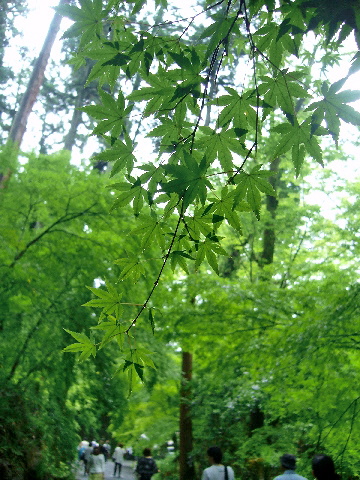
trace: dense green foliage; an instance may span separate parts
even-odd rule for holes
[[[149,310],[149,322],[153,324],[153,312],[148,307],[167,263],[189,273],[192,262],[197,270],[205,260],[214,272],[219,273],[218,256],[227,255],[222,243],[222,226],[228,226],[241,235],[243,212],[253,211],[259,219],[263,194],[276,196],[273,184],[267,180],[275,172],[266,166],[289,156],[298,176],[306,156],[323,165],[323,157],[319,137],[328,135],[338,142],[341,121],[360,126],[360,114],[347,103],[360,99],[360,93],[341,89],[348,76],[332,84],[312,78],[311,69],[317,49],[324,69],[337,59],[328,53],[341,49],[341,42],[353,32],[359,45],[358,5],[354,2],[338,9],[328,9],[325,1],[316,6],[306,1],[260,2],[205,2],[192,16],[171,22],[172,30],[162,30],[163,24],[144,22],[142,13],[147,7],[146,1],[130,2],[131,10],[124,9],[122,1],[82,0],[78,5],[63,5],[58,11],[75,21],[64,37],[80,37],[79,48],[72,62],[81,65],[90,59],[95,62],[87,81],[99,80],[100,104],[87,106],[82,109],[99,122],[93,132],[108,142],[108,148],[96,157],[102,161],[114,161],[111,175],[121,177],[111,186],[118,196],[112,208],[116,209],[131,205],[137,221],[136,233],[141,250],[117,261],[122,269],[117,290],[92,290],[99,298],[88,305],[103,307],[100,319],[106,343],[115,333],[120,347],[145,310]],[[131,319],[118,308],[119,299],[130,283],[146,273],[146,253],[150,245],[158,250],[153,286],[138,311]],[[144,135],[156,139],[156,152],[151,159],[137,158],[135,148],[137,142],[130,137],[140,116]],[[131,354],[124,366],[142,375],[143,366],[152,365],[145,352]],[[86,336],[71,348],[83,351],[83,358],[95,353],[95,344]],[[137,85],[131,93],[123,74],[131,82],[135,77]],[[312,52],[307,46],[315,37],[317,46]],[[358,70],[357,56],[348,72]],[[166,9],[167,2],[157,3],[158,10]]]
[[[66,328],[81,329],[94,323],[90,313],[80,307],[88,298],[85,286],[106,273],[112,255],[116,256],[118,240],[122,234],[124,219],[119,216],[110,224],[106,218],[109,204],[109,195],[103,188],[104,182],[100,175],[81,171],[71,166],[68,154],[58,154],[50,157],[30,155],[25,166],[18,166],[1,198],[2,227],[0,237],[1,299],[0,326],[1,372],[1,418],[7,421],[2,422],[1,448],[5,455],[0,455],[6,462],[1,464],[5,478],[16,478],[13,468],[29,470],[33,451],[38,452],[45,478],[62,478],[68,475],[78,439],[75,432],[105,436],[109,423],[108,413],[122,402],[126,406],[126,385],[108,386],[116,368],[110,352],[99,356],[95,364],[79,368],[71,357],[61,353],[67,342]],[[100,259],[104,248],[110,256],[107,261]],[[122,415],[118,414],[116,422],[122,422]]]

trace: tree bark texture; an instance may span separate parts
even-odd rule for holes
[[[75,144],[76,140],[76,136],[78,128],[82,120],[82,112],[77,109],[83,105],[83,95],[82,90],[80,90],[76,99],[75,104],[73,115],[71,121],[69,130],[64,140],[64,149],[71,152]]]
[[[264,230],[263,235],[263,247],[261,257],[261,261],[262,265],[268,265],[273,263],[273,260],[275,248],[276,234],[275,235],[274,223],[276,216],[276,212],[278,204],[277,198],[266,194],[266,208],[270,215],[271,219],[267,224]],[[278,172],[280,161],[279,157],[273,160],[270,165],[270,170],[274,173],[272,177],[269,178],[269,181],[275,191],[277,190],[278,178]]]
[[[82,112],[77,109],[83,106],[85,100],[89,101],[92,99],[94,87],[89,86],[85,86],[88,76],[95,62],[91,61],[92,62],[88,61],[87,65],[78,70],[77,74],[78,76],[78,82],[76,90],[76,96],[73,114],[71,121],[69,130],[64,139],[64,149],[71,151],[74,146],[76,141],[77,133],[78,128],[82,121]]]
[[[24,134],[26,130],[28,119],[39,93],[44,77],[45,71],[55,39],[59,31],[62,18],[61,14],[55,13],[41,51],[37,59],[30,79],[26,91],[23,96],[9,133],[9,140],[19,148],[22,142]],[[59,6],[69,3],[69,0],[60,0]]]
[[[180,480],[195,480],[195,470],[191,455],[193,444],[191,410],[190,401],[191,403],[191,390],[192,368],[192,354],[188,352],[182,352],[182,375],[180,395],[180,450],[179,461],[180,471]]]

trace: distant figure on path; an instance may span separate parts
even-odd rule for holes
[[[100,454],[101,452],[104,456],[106,462],[109,457],[109,453],[108,449],[105,445],[105,442],[102,440],[100,440],[99,444],[100,450]]]
[[[111,447],[109,439],[108,441],[107,439],[103,445],[104,449],[106,450],[106,454],[105,456],[106,460],[110,458],[111,454]]]
[[[233,469],[229,466],[225,466],[221,463],[222,461],[222,452],[220,448],[216,446],[212,446],[207,451],[208,459],[211,466],[205,469],[202,474],[202,480],[234,480],[234,473]]]
[[[135,471],[138,475],[138,480],[151,480],[152,475],[159,471],[155,461],[152,457],[150,448],[145,448],[143,451],[143,457],[139,458]]]
[[[113,476],[115,477],[116,475],[117,470],[118,472],[118,477],[121,477],[121,473],[122,465],[124,461],[124,455],[125,451],[124,446],[122,443],[118,443],[118,445],[115,449],[113,455],[114,467],[114,471]]]
[[[84,475],[89,473],[89,463],[90,457],[93,451],[93,447],[89,444],[83,453],[84,471]]]
[[[104,480],[105,476],[105,458],[103,454],[102,454],[99,446],[95,446],[97,447],[94,447],[93,452],[90,457],[89,463],[88,463],[90,478],[90,480]]]
[[[327,455],[321,454],[319,455],[315,455],[312,460],[312,468],[313,474],[317,480],[340,480],[341,476],[336,473],[334,463],[331,457]]]
[[[284,473],[280,475],[275,477],[274,480],[307,480],[306,478],[299,475],[295,472],[296,466],[296,459],[295,455],[289,454],[285,454],[280,457],[280,462],[283,472]]]

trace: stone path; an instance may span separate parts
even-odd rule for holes
[[[135,480],[135,476],[133,472],[135,466],[135,462],[125,460],[121,472],[121,480]],[[106,461],[105,474],[105,480],[114,480],[113,474],[114,468],[114,463],[110,460]],[[84,467],[82,462],[81,462],[77,472],[76,479],[79,480],[88,480],[88,475],[84,475]]]

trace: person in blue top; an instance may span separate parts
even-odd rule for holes
[[[300,475],[299,475],[295,472],[296,466],[296,459],[295,455],[289,454],[285,454],[280,457],[280,462],[283,473],[280,475],[275,477],[274,480],[307,480],[306,478]]]

